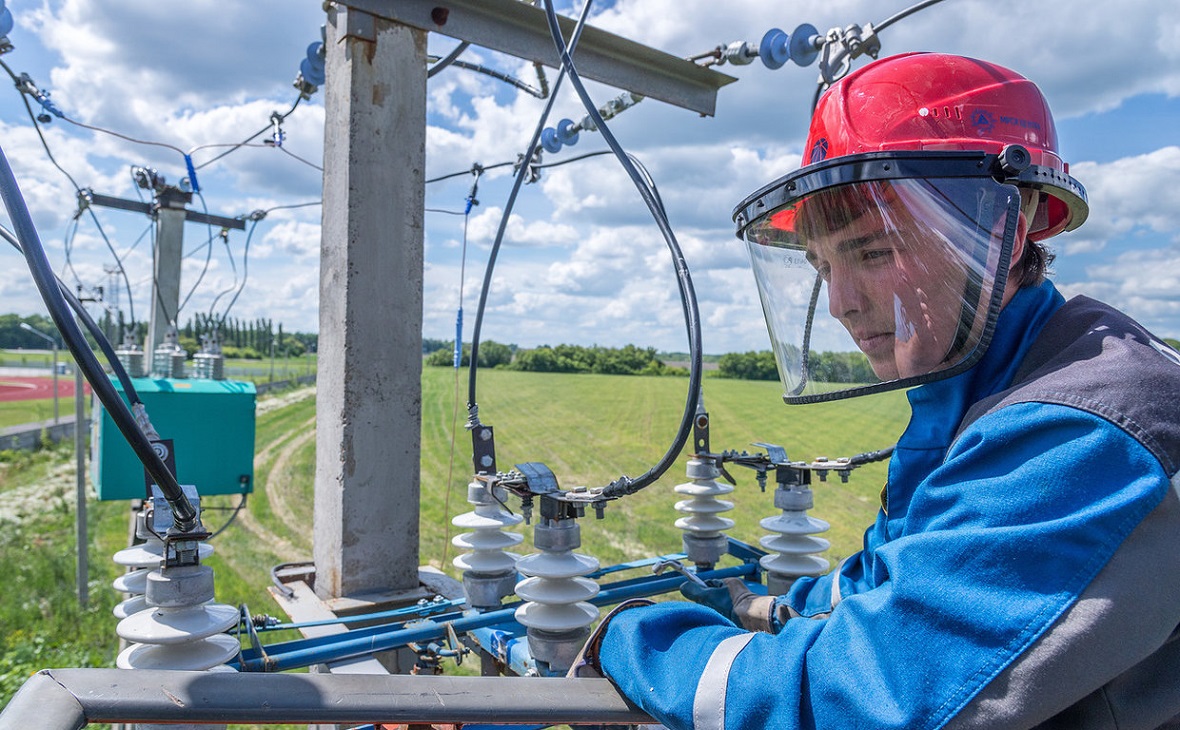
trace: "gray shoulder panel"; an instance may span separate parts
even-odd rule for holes
[[[1160,462],[1170,476],[1180,470],[1180,355],[1124,314],[1104,304],[1085,297],[1076,297],[1065,304],[1048,322],[1019,367],[1013,386],[973,405],[960,425],[959,433],[988,412],[1014,403],[1037,402],[1064,405],[1090,412],[1114,424],[1144,445]]]

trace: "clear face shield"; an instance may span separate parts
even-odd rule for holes
[[[747,198],[734,215],[748,248],[787,403],[819,402],[919,384],[954,375],[972,366],[987,348],[1000,309],[1019,218],[1020,196],[1016,187],[996,180],[997,154],[928,153],[874,153],[846,157],[803,168]]]

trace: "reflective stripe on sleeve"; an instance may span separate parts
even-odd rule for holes
[[[840,579],[842,571],[845,565],[852,556],[848,556],[841,560],[836,567],[832,574],[831,603],[831,607],[833,611],[842,600],[842,595],[840,585]]]
[[[723,730],[725,726],[725,709],[727,685],[731,666],[736,657],[756,634],[752,632],[732,636],[722,641],[711,655],[699,680],[693,703],[693,730]]]

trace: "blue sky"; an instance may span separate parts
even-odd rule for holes
[[[1164,0],[1082,4],[1071,0],[946,0],[883,31],[883,56],[920,49],[961,53],[1006,64],[1040,84],[1055,112],[1063,154],[1090,193],[1091,218],[1083,228],[1054,240],[1056,280],[1066,294],[1088,294],[1124,308],[1162,336],[1180,337],[1180,63],[1180,7]],[[78,122],[181,148],[238,142],[267,125],[271,112],[289,110],[297,95],[290,84],[307,45],[318,38],[324,15],[319,0],[160,3],[156,0],[7,0],[16,22],[5,61],[16,73],[27,72],[67,115]],[[564,342],[685,349],[685,338],[671,265],[662,239],[633,188],[609,155],[548,169],[522,192],[493,281],[483,337],[524,346]],[[797,166],[817,70],[788,64],[775,72],[757,63],[718,69],[739,79],[719,92],[716,116],[707,119],[648,99],[612,121],[616,137],[651,170],[687,259],[701,303],[705,349],[712,353],[769,347],[745,253],[733,235],[729,212],[745,195]],[[245,235],[234,231],[205,264],[210,230],[189,224],[182,292],[194,291],[180,318],[199,312],[222,313],[248,262],[249,279],[230,316],[273,318],[289,330],[317,330],[319,207],[279,208],[319,201],[324,114],[322,90],[286,118],[284,147],[245,147],[201,169],[199,178],[209,212],[228,216],[273,209],[256,228],[244,263]],[[820,29],[878,22],[908,6],[908,1],[802,0],[789,6],[766,0],[618,0],[594,6],[593,24],[682,57],[807,21]],[[427,178],[514,159],[526,143],[544,103],[483,75],[450,68],[429,81]],[[47,158],[15,89],[0,92],[0,142],[17,175],[51,259],[67,281],[111,288],[114,260],[88,215],[74,231],[68,269],[65,250],[76,205],[73,187]],[[449,339],[461,290],[468,323],[472,319],[485,260],[509,191],[510,168],[486,173],[467,226],[466,267],[462,265],[463,217],[427,212],[424,336]],[[162,147],[136,144],[56,120],[43,128],[54,155],[82,188],[136,199],[129,168],[150,165],[173,183],[185,174],[182,155]],[[102,210],[98,216],[124,263],[139,319],[147,316],[151,273],[146,217]],[[0,311],[44,312],[16,253],[0,253]],[[427,187],[428,208],[460,211],[471,180],[464,176]],[[474,47],[462,57],[536,84],[531,64]],[[583,132],[577,145],[545,158],[550,163],[606,148],[600,136]],[[585,115],[568,85],[561,91],[550,122]],[[596,102],[603,103],[620,91],[590,83]],[[431,35],[431,52],[445,54],[455,41]],[[206,148],[192,154],[200,165],[225,148]]]

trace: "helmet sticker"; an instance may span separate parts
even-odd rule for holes
[[[813,145],[810,152],[809,159],[809,163],[816,163],[824,160],[827,156],[829,148],[829,144],[827,138],[820,137]]]

